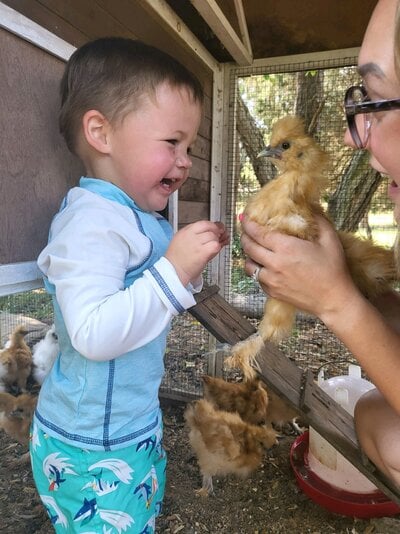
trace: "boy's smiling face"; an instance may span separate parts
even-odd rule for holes
[[[190,93],[184,88],[174,88],[166,83],[157,88],[155,97],[144,97],[139,108],[127,114],[123,121],[110,130],[108,137],[109,150],[102,173],[98,177],[114,183],[130,196],[140,208],[146,211],[160,211],[166,207],[169,196],[183,184],[187,178],[192,164],[189,152],[196,138],[201,119],[201,105],[193,99]]]

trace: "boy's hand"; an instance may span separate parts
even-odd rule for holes
[[[166,252],[165,256],[174,267],[184,287],[190,282],[198,280],[207,263],[219,253],[223,246],[229,244],[229,237],[223,224],[219,222],[199,221],[187,226],[175,234]]]

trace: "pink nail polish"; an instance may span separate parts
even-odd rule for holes
[[[238,216],[239,221],[242,222],[244,218],[244,214],[242,213],[241,212]]]

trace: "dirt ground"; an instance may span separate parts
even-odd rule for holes
[[[169,534],[293,534],[400,534],[400,516],[370,519],[359,519],[337,515],[326,510],[308,498],[298,486],[290,462],[290,448],[297,436],[289,431],[285,432],[279,444],[266,452],[261,467],[247,480],[239,480],[233,477],[214,478],[214,494],[208,498],[197,497],[194,491],[201,486],[201,478],[197,462],[188,442],[188,433],[183,416],[185,405],[181,403],[167,403],[163,400],[164,426],[164,445],[168,455],[167,484],[163,513],[158,519],[155,532]],[[53,531],[46,513],[39,500],[31,474],[29,462],[23,460],[24,448],[11,439],[0,429],[0,532],[7,534],[49,534]],[[306,366],[316,373],[320,367],[328,362],[335,362],[333,375],[344,374],[337,366],[341,358],[348,357],[340,346],[316,322],[305,334],[300,329],[293,346],[287,348],[289,356],[295,358],[299,366]],[[169,362],[169,366],[177,375],[183,355],[169,354],[175,362]],[[204,368],[196,364],[196,375],[204,372]],[[190,375],[190,382],[200,379]]]
[[[290,447],[296,436],[287,433],[277,446],[267,451],[261,468],[249,478],[243,481],[230,477],[214,479],[215,494],[207,498],[196,497],[195,491],[202,483],[196,459],[190,448],[183,417],[184,405],[164,405],[165,445],[168,456],[168,478],[163,515],[158,519],[157,532],[167,534],[195,534],[210,533],[249,534],[302,533],[321,534],[333,533],[340,534],[388,534],[400,532],[400,518],[358,519],[333,514],[313,502],[299,489],[290,465]],[[31,475],[29,463],[18,464],[24,451],[23,447],[14,443],[1,430],[0,435],[0,509],[1,513],[0,532],[10,534],[50,534],[53,530],[38,497]]]

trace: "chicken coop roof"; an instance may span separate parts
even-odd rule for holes
[[[235,62],[243,66],[250,65],[254,60],[280,56],[326,51],[356,47],[360,46],[368,21],[377,0],[308,0],[304,2],[292,0],[167,0],[168,3],[218,62]]]
[[[164,47],[163,36],[166,32],[180,38],[179,46],[184,42],[188,48],[197,49],[203,47],[208,56],[205,62],[210,67],[210,62],[221,63],[233,62],[240,66],[251,66],[254,61],[276,57],[321,52],[359,47],[370,16],[378,0],[309,0],[301,2],[297,0],[136,0],[132,2],[120,0],[110,3],[98,2],[94,0],[71,0],[66,4],[49,0],[0,0],[5,4],[73,45],[78,46],[89,39],[108,34],[130,36],[148,40],[157,46]]]

